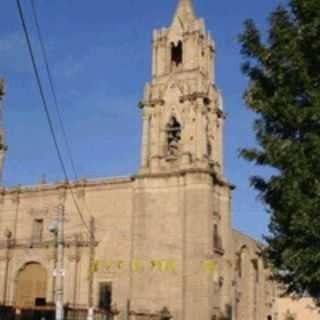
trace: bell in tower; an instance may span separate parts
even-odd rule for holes
[[[143,118],[143,135],[140,173],[149,174],[194,169],[208,170],[222,173],[222,139],[223,123],[222,98],[215,85],[214,72],[214,60],[215,52],[214,43],[209,33],[206,31],[204,21],[196,16],[191,0],[180,0],[171,24],[168,28],[163,28],[154,31],[153,42],[152,79],[145,87],[144,98],[140,105],[142,110]]]

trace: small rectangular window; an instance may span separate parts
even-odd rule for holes
[[[112,284],[109,282],[103,282],[99,284],[99,305],[98,303],[99,308],[105,310],[109,311],[111,310],[112,300]]]
[[[35,219],[33,222],[32,237],[32,241],[33,243],[40,242],[42,241],[43,231],[43,219]]]

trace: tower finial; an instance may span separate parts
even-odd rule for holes
[[[179,0],[178,5],[176,10],[175,19],[179,18],[178,19],[183,22],[193,22],[196,18],[196,16],[193,7],[192,0]]]

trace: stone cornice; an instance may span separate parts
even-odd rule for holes
[[[10,241],[10,243],[9,248],[6,240],[0,240],[0,250],[7,249],[11,250],[16,249],[40,249],[44,248],[55,247],[56,243],[54,240],[46,241],[34,242],[34,243],[30,240],[21,241],[14,240]],[[66,248],[74,247],[76,246],[79,248],[85,247],[89,247],[90,245],[90,241],[86,241],[80,240],[81,241],[71,240],[66,240],[64,243]],[[97,246],[99,241],[95,241],[95,246]]]
[[[214,180],[217,183],[222,186],[228,187],[229,189],[233,190],[235,187],[231,184],[222,176],[208,169],[195,168],[192,168],[188,169],[183,169],[175,171],[168,172],[148,173],[141,173],[134,176],[135,179],[156,178],[165,178],[177,176],[184,176],[187,174],[200,174],[198,173],[206,174],[210,175]]]
[[[66,183],[65,182],[61,182],[49,184],[42,184],[27,186],[21,186],[9,188],[4,187],[0,188],[0,195],[4,196],[7,195],[22,195],[30,193],[47,192],[58,192],[64,189],[66,190],[71,189],[80,189],[96,187],[114,185],[125,183],[129,183],[132,182],[133,177],[130,176],[126,177],[122,177],[106,178],[91,180],[87,180],[83,179],[78,181]]]

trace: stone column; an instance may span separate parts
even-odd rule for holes
[[[167,48],[166,43],[163,38],[159,41],[159,44],[157,52],[157,75],[160,76],[164,74],[166,70],[166,65],[167,61],[166,56],[166,52]]]
[[[157,74],[157,52],[158,54],[157,45],[157,30],[154,31],[153,40],[153,46],[152,63],[152,77],[155,77]]]
[[[72,291],[71,302],[75,308],[78,302],[78,294],[79,288],[78,284],[79,278],[79,268],[80,254],[79,241],[79,237],[80,236],[76,235],[74,240],[75,242],[74,246],[73,251],[68,257],[71,264],[70,269],[71,271],[72,269],[72,280],[70,277]]]
[[[157,170],[159,169],[160,155],[160,144],[161,146],[160,139],[160,133],[162,128],[160,128],[160,118],[158,114],[154,112],[151,119],[150,128],[150,138],[149,143],[150,153],[149,158],[151,161],[151,166],[153,170]],[[153,107],[157,109],[157,106]]]
[[[21,194],[20,186],[16,188],[15,192],[12,197],[12,201],[15,205],[15,215],[13,223],[13,239],[15,240],[17,239],[18,229],[18,223],[19,219],[18,218],[19,214],[20,200],[20,192]]]
[[[196,142],[196,157],[197,161],[201,161],[202,157],[201,142],[202,136],[201,127],[202,123],[201,118],[202,116],[199,104],[197,103],[199,102],[195,102],[196,104],[196,132],[195,136]]]
[[[150,113],[145,107],[143,111],[143,131],[142,135],[141,164],[141,168],[143,169],[148,167],[149,166],[150,152],[150,138],[149,140],[150,132]]]

